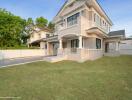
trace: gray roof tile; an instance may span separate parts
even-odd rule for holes
[[[120,30],[116,31],[112,31],[107,35],[112,36],[125,36],[125,30]]]

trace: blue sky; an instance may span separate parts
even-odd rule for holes
[[[48,19],[48,20],[52,20],[52,19],[56,14],[65,1],[66,0],[0,0],[0,8],[4,8],[16,15],[18,15],[24,18],[32,17],[34,20],[37,17],[42,16]],[[100,4],[106,12],[111,19],[113,21],[114,25],[112,28],[112,30],[115,30],[126,29],[127,36],[132,35],[132,0],[98,0]]]

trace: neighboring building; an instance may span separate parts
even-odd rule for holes
[[[132,55],[132,38],[127,38],[123,40],[122,40],[119,45],[119,48],[120,54],[131,55]]]
[[[51,33],[48,32],[50,31],[46,28],[41,29],[41,28],[34,27],[34,29],[32,33],[31,32],[30,37],[28,41],[28,45],[30,46],[34,46],[38,47],[42,49],[44,48],[43,45],[43,40],[50,36]]]
[[[53,20],[53,23],[55,23],[55,31],[54,35],[46,38],[47,39],[42,39],[42,43],[41,48],[45,47],[46,52],[47,56],[56,55],[57,57],[56,56],[57,59],[68,60],[73,60],[82,62],[88,60],[94,60],[101,57],[107,53],[111,53],[109,49],[109,47],[110,43],[111,43],[115,44],[114,49],[112,52],[112,55],[114,51],[118,56],[119,52],[119,44],[125,37],[124,31],[123,30],[123,35],[121,30],[121,34],[118,34],[118,32],[110,32],[110,29],[113,24],[109,17],[106,14],[102,8],[96,0],[67,0],[63,6],[57,14]],[[117,34],[116,36],[114,35]]]

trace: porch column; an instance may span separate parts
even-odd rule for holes
[[[59,43],[59,49],[62,49],[62,38],[60,38]]]
[[[63,49],[62,44],[62,38],[60,38],[59,41],[59,45],[58,54],[56,55],[62,55],[63,53],[62,54]]]
[[[116,42],[116,51],[119,51],[119,42]]]
[[[82,49],[82,36],[79,36],[79,49]]]
[[[47,53],[45,54],[49,55],[49,49],[50,51],[49,46],[49,42],[45,43],[47,44]]]

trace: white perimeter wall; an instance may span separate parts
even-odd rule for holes
[[[5,59],[19,58],[22,57],[30,57],[41,56],[45,56],[46,55],[46,51],[43,49],[34,49],[36,50],[32,49],[34,50],[0,50],[0,60]]]
[[[125,41],[121,41],[121,43],[119,45],[120,54],[128,55],[132,55],[132,40],[123,40]]]

